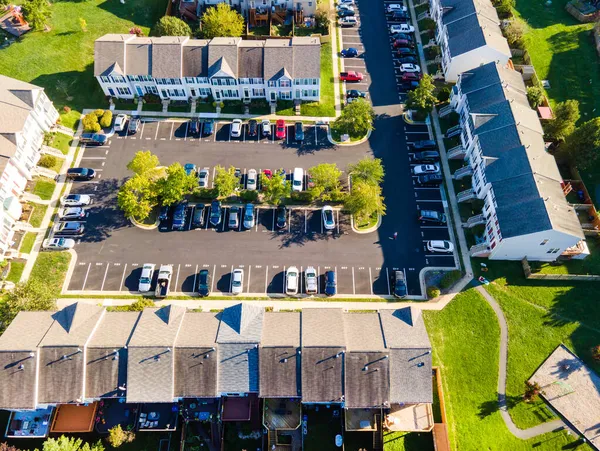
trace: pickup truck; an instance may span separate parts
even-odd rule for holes
[[[306,294],[317,294],[318,288],[317,274],[314,267],[311,266],[306,268],[305,272]]]
[[[170,283],[173,272],[173,265],[161,265],[159,270],[155,295],[156,298],[164,298],[168,295]]]
[[[350,72],[341,72],[340,75],[340,80],[349,82],[354,81],[359,81],[363,80],[364,76],[362,73],[353,71],[348,71]]]

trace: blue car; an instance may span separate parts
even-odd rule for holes
[[[184,165],[184,169],[187,175],[197,175],[196,167],[195,164],[189,163],[188,163]]]
[[[335,271],[326,271],[325,278],[325,294],[328,296],[332,296],[336,295],[337,289],[336,275]]]
[[[355,48],[347,48],[349,49],[344,49],[340,52],[342,57],[346,58],[357,57],[358,55],[358,50]]]
[[[183,230],[185,226],[186,210],[186,204],[183,202],[176,206],[174,211],[173,216],[172,230]]]

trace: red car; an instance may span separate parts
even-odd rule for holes
[[[395,48],[404,47],[411,47],[413,46],[412,42],[405,39],[396,39],[393,44],[394,49]]]
[[[286,137],[286,128],[285,121],[280,119],[281,120],[277,120],[276,124],[276,128],[275,135],[277,139],[285,139]]]
[[[401,78],[402,82],[417,81],[417,82],[422,78],[422,74],[421,73],[408,72],[404,73],[403,73]]]
[[[272,171],[269,169],[265,169],[264,171],[263,169],[263,174],[269,179],[273,178],[272,177]]]
[[[340,75],[340,80],[343,81],[359,81],[363,80],[364,76],[362,73],[353,71],[348,71],[350,72],[341,72]]]

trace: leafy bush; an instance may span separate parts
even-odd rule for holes
[[[63,109],[64,113],[69,113],[71,112],[71,108],[68,106],[64,106]]]
[[[134,301],[132,304],[119,306],[110,308],[111,311],[121,311],[119,312],[128,311],[133,312],[138,311],[142,311],[146,308],[152,308],[157,307],[153,300],[145,298]]]
[[[437,94],[437,98],[439,102],[445,102],[449,100],[451,92],[451,89],[448,87],[442,87]]]
[[[211,200],[218,196],[218,191],[214,188],[210,189],[206,188],[198,188],[196,192],[194,193],[198,198],[203,199],[211,199]]]
[[[447,289],[451,287],[457,282],[461,279],[462,275],[461,271],[457,270],[453,270],[446,273],[441,280],[439,284],[441,289]]]
[[[436,287],[428,287],[427,290],[427,296],[429,299],[433,299],[438,297],[441,293],[440,289]]]
[[[57,159],[54,155],[50,155],[46,154],[41,156],[40,160],[38,161],[38,165],[44,168],[50,168],[54,167],[57,163]]]
[[[176,17],[172,16],[162,16],[151,31],[154,36],[190,36],[192,33],[189,25],[182,20]]]
[[[101,109],[95,109],[93,113],[95,114],[98,119],[100,119],[104,114],[105,110]]]
[[[257,200],[258,198],[258,191],[254,190],[245,190],[241,192],[240,197],[243,201],[249,202],[253,202]]]
[[[291,193],[291,198],[294,202],[305,203],[309,203],[313,201],[314,199],[314,193],[309,190],[310,191],[303,191],[301,192],[295,191]]]
[[[133,431],[124,431],[120,424],[119,424],[109,429],[109,435],[107,438],[107,442],[114,448],[118,448],[123,444],[133,442],[135,438],[135,435]]]
[[[524,47],[523,37],[527,28],[525,24],[522,20],[514,18],[516,19],[511,20],[508,24],[504,29],[504,34],[508,42],[511,47],[522,48]]]
[[[425,55],[427,60],[432,60],[439,56],[441,54],[441,50],[439,46],[430,46],[432,47],[427,47],[425,50]]]
[[[527,97],[531,107],[535,109],[542,104],[543,100],[544,94],[543,90],[538,86],[532,86],[527,88]]]
[[[100,119],[99,123],[102,128],[109,128],[112,122],[112,113],[110,110],[106,110]]]
[[[156,104],[161,103],[161,99],[159,95],[150,93],[146,93],[143,97],[144,102],[150,104]]]
[[[507,18],[512,16],[512,8],[514,8],[516,3],[515,0],[494,0],[494,5],[500,18]]]
[[[425,18],[420,21],[420,26],[418,27],[422,30],[424,30],[435,31],[436,27],[436,24],[434,20],[430,18]]]
[[[89,132],[98,132],[102,129],[98,121],[98,117],[94,112],[86,114],[82,120],[83,128],[84,126],[84,131]],[[102,111],[104,110],[99,110]]]

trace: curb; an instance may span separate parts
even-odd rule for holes
[[[426,121],[413,121],[409,116],[408,112],[404,112],[402,116],[404,121],[408,124],[411,125],[426,125],[429,123]]]
[[[350,216],[351,220],[351,227],[354,232],[358,234],[368,234],[374,232],[380,227],[382,220],[382,216],[378,213],[377,223],[373,226],[368,229],[364,230],[360,230],[358,229],[354,226],[354,222],[353,215]]]
[[[328,139],[331,143],[335,145],[348,146],[354,146],[362,144],[367,141],[370,137],[372,132],[370,129],[364,137],[357,141],[343,142],[334,140],[332,136],[331,135],[331,130],[332,129],[328,128]]]
[[[153,225],[147,225],[140,223],[137,221],[132,217],[129,218],[129,219],[133,225],[141,229],[146,230],[153,230],[159,227],[160,221],[157,215],[157,219]]]

